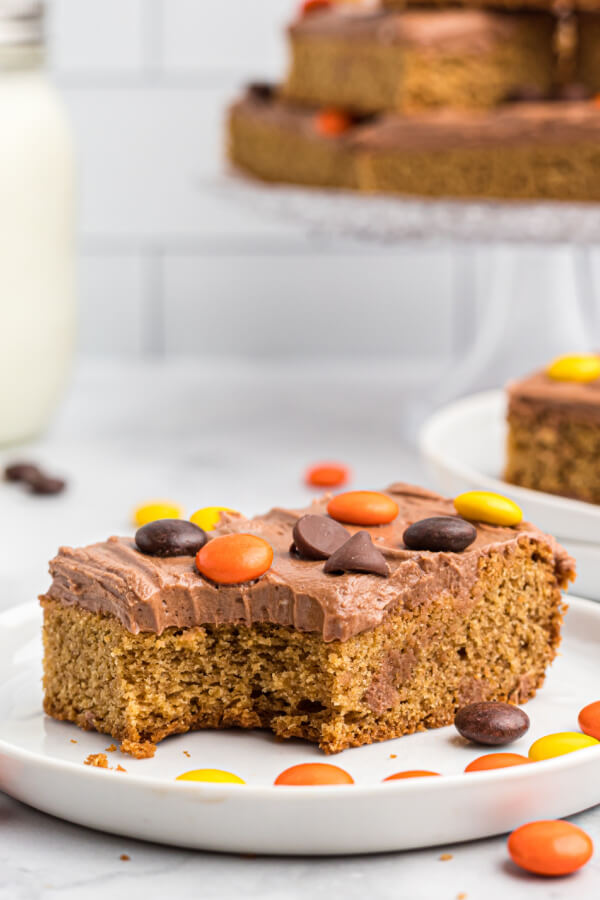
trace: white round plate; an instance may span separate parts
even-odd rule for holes
[[[399,850],[469,840],[506,832],[529,820],[570,815],[600,802],[600,745],[540,763],[466,775],[463,768],[486,749],[467,744],[451,726],[353,750],[326,759],[317,748],[299,741],[279,742],[265,732],[198,732],[171,738],[160,744],[153,760],[134,760],[117,752],[108,752],[110,771],[83,765],[88,754],[105,751],[111,739],[44,717],[41,707],[40,612],[31,604],[0,614],[0,788],[18,800],[69,821],[129,837],[209,850],[267,854],[349,854]],[[555,731],[576,730],[578,710],[600,694],[600,606],[573,598],[566,620],[563,650],[552,668],[545,687],[527,707],[532,723],[529,733],[509,748],[524,755],[535,738]],[[342,767],[352,775],[356,784],[336,787],[275,787],[272,782],[282,770],[299,762],[326,761]],[[244,778],[246,785],[175,782],[177,774],[204,767],[225,769]],[[413,768],[435,770],[444,776],[382,783],[388,774]],[[127,773],[115,771],[119,763]]]
[[[505,457],[506,429],[506,399],[502,391],[489,391],[467,397],[446,406],[431,416],[421,429],[419,441],[421,452],[430,464],[443,492],[452,496],[467,490],[482,489],[503,493],[513,498],[522,507],[526,519],[534,523],[543,530],[564,539],[600,547],[600,506],[513,485],[501,480]]]

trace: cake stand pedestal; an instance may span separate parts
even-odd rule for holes
[[[590,351],[600,346],[600,305],[593,272],[593,245],[600,243],[600,207],[582,204],[438,201],[358,194],[346,191],[264,185],[235,174],[224,176],[215,186],[224,200],[243,205],[262,217],[298,226],[322,238],[348,238],[385,246],[425,242],[452,249],[455,326],[454,359],[436,390],[418,398],[414,413],[418,420],[435,408],[465,393],[490,387],[546,363],[555,354]],[[399,302],[411,303],[411,299],[399,289]]]

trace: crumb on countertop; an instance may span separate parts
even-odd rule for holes
[[[108,760],[106,754],[102,753],[95,754],[89,754],[87,758],[84,761],[84,765],[102,768],[108,768]]]
[[[130,860],[130,856],[127,854],[121,854],[120,856],[120,860],[124,861],[128,861]]]
[[[127,771],[126,769],[119,764],[115,767],[115,771],[126,773]]]
[[[453,859],[453,855],[449,853],[444,853],[438,858],[442,861],[448,861]]]
[[[457,896],[456,900],[467,900],[467,893],[465,892],[460,892]]]
[[[78,741],[74,739],[70,739],[70,742],[73,744],[77,744],[78,742]]]
[[[156,745],[151,742],[138,742],[125,739],[121,742],[120,753],[128,754],[137,759],[151,758],[155,755]]]
[[[106,747],[105,750],[107,752],[115,752],[117,748],[115,744],[113,743]]]
[[[191,754],[186,750],[184,750],[183,753],[187,758],[190,758],[191,756]]]
[[[395,759],[397,758],[397,754],[390,754],[389,758],[391,759]]]

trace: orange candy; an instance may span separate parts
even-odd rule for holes
[[[560,820],[545,820],[526,824],[512,832],[508,839],[508,851],[514,863],[526,870],[540,875],[555,876],[570,874],[583,866],[591,857],[594,849],[592,840],[583,830],[568,822]]]
[[[275,780],[274,785],[299,786],[330,785],[355,784],[353,778],[344,770],[334,765],[322,763],[307,763],[293,766],[283,771]]]
[[[397,504],[389,497],[383,493],[368,491],[349,491],[336,496],[328,503],[327,512],[332,518],[342,523],[366,526],[373,526],[387,524],[395,519],[399,511]]]
[[[341,463],[331,462],[326,462],[312,465],[307,471],[305,477],[306,483],[311,486],[321,488],[334,487],[338,487],[344,484],[348,481],[350,473],[348,467]]]
[[[302,17],[311,14],[311,13],[325,10],[331,7],[331,0],[304,0],[300,8],[300,16]]]
[[[579,714],[578,721],[581,730],[586,734],[600,740],[600,701],[596,701],[588,705],[581,710]]]
[[[439,776],[440,773],[424,770],[408,770],[406,771],[398,772],[383,779],[384,782],[399,780],[416,777]]]
[[[532,763],[532,760],[519,754],[511,753],[491,753],[477,758],[467,765],[465,772],[483,771]]]
[[[324,109],[317,113],[315,117],[315,130],[321,135],[327,137],[334,137],[342,134],[348,130],[352,124],[352,120],[350,116],[343,111],[330,108],[332,109]]]
[[[219,584],[237,584],[250,581],[263,575],[271,566],[273,559],[273,550],[269,543],[258,536],[241,533],[217,537],[205,544],[196,554],[196,565],[200,574]]]

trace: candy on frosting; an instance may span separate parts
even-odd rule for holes
[[[256,583],[236,585],[216,585],[200,576],[191,557],[158,558],[144,555],[136,549],[133,538],[113,537],[103,542],[79,549],[63,547],[49,566],[53,579],[48,595],[65,603],[113,615],[131,632],[149,631],[159,633],[170,626],[185,627],[207,624],[271,622],[305,631],[321,632],[325,641],[344,640],[379,625],[389,612],[401,605],[408,609],[432,603],[444,589],[453,593],[455,606],[466,611],[478,600],[470,593],[477,579],[480,558],[495,551],[511,554],[521,542],[530,539],[545,544],[554,558],[558,580],[565,583],[575,564],[555,540],[524,521],[512,529],[476,523],[477,538],[463,553],[437,553],[405,549],[401,537],[409,525],[428,516],[455,515],[452,501],[416,487],[396,483],[386,491],[398,506],[398,515],[392,523],[367,529],[391,570],[389,577],[350,573],[332,577],[323,573],[323,562],[302,560],[289,552],[294,524],[304,513],[325,514],[327,500],[317,500],[309,510],[276,509],[252,520],[227,515],[215,534],[247,532],[264,538],[274,550],[273,565]],[[347,526],[351,534],[360,528]]]

